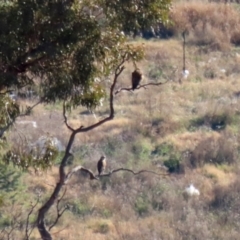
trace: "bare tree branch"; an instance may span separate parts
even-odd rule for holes
[[[32,205],[29,212],[28,212],[26,224],[25,233],[26,240],[29,240],[30,238],[30,236],[35,226],[35,224],[32,226],[30,232],[29,229],[29,221],[30,217],[32,214],[32,213],[36,207],[39,202],[40,198],[40,196],[39,194],[37,200],[34,205],[33,203]]]
[[[62,188],[65,183],[66,179],[65,167],[69,156],[71,155],[70,151],[74,141],[76,135],[81,132],[86,132],[92,130],[105,123],[113,119],[114,117],[114,90],[119,76],[122,72],[124,69],[123,63],[126,61],[126,56],[125,59],[123,58],[119,65],[116,68],[113,81],[111,86],[109,95],[110,95],[109,105],[110,111],[109,116],[90,126],[86,127],[82,126],[72,131],[68,143],[66,147],[65,154],[61,162],[59,169],[59,181],[56,185],[54,190],[52,194],[49,198],[42,206],[39,210],[37,219],[37,223],[38,229],[42,239],[45,240],[52,240],[51,234],[49,232],[46,228],[44,220],[45,220],[45,215],[54,203]]]
[[[15,214],[14,210],[12,215],[13,222],[12,220],[9,227],[5,227],[1,232],[3,234],[1,234],[4,238],[5,239],[9,240],[13,239],[13,234],[14,230],[16,230],[19,226],[18,227],[19,222],[20,221],[18,221],[21,215],[21,213],[19,213]]]
[[[22,219],[23,215],[21,211],[20,212],[15,210],[13,206],[11,214],[12,221],[10,222],[10,226],[6,227],[0,231],[0,239],[8,239],[10,240],[15,239],[14,237],[17,231],[21,230],[24,226],[23,225]],[[31,207],[27,215],[26,223],[25,228],[25,235],[23,239],[25,240],[29,240],[33,230],[35,228],[36,224],[34,222],[31,227],[30,225],[30,217],[39,202],[40,198],[40,195],[38,195],[38,197],[35,203],[30,205],[32,206]]]
[[[73,132],[74,130],[68,123],[66,113],[66,103],[64,100],[63,105],[63,112],[64,122],[68,129]]]
[[[57,211],[57,216],[54,222],[49,228],[48,230],[50,231],[57,223],[58,221],[66,210],[68,209],[68,206],[66,206],[62,209],[61,210],[59,205],[66,193],[67,189],[66,187],[65,189],[62,196],[58,199],[56,207]]]
[[[27,107],[26,111],[18,116],[18,117],[22,117],[28,115],[29,115],[30,112],[37,106],[42,103],[42,100],[39,100],[38,102],[29,107]]]
[[[92,171],[81,166],[78,166],[74,168],[66,175],[66,179],[64,183],[65,184],[67,184],[69,180],[72,176],[73,174],[79,171],[81,171],[89,174],[90,180],[96,179],[97,180],[99,179],[95,176],[94,175]]]
[[[74,129],[67,124],[67,127],[71,130],[71,134],[67,145],[65,151],[65,155],[64,155],[59,168],[59,181],[56,185],[51,196],[49,198],[42,206],[39,210],[37,220],[37,226],[42,239],[43,240],[52,240],[52,236],[46,228],[45,223],[45,216],[56,200],[63,186],[68,182],[71,177],[73,173],[75,173],[80,170],[89,174],[91,180],[98,179],[92,172],[91,170],[79,166],[73,169],[67,174],[65,173],[65,169],[68,158],[72,155],[70,151],[74,141],[75,137],[78,133],[87,132],[92,130],[113,119],[115,114],[114,105],[114,91],[119,75],[123,72],[124,68],[123,64],[129,59],[128,53],[127,52],[123,54],[122,59],[118,65],[116,66],[113,81],[110,87],[109,100],[109,109],[110,111],[108,116],[102,120],[101,120],[96,123],[86,127],[82,126],[76,129]],[[129,169],[121,168],[112,171],[106,176],[110,176],[113,173],[120,171],[128,171],[136,175],[144,172],[155,173],[150,171],[144,170],[136,173]],[[63,112],[65,123],[67,123],[66,119],[65,110]],[[148,85],[159,85],[164,83],[159,83],[157,84],[147,84]],[[154,174],[160,175],[164,175],[156,173]],[[142,87],[146,87],[143,84]],[[103,176],[105,175],[100,175]]]
[[[134,172],[133,170],[125,168],[117,168],[119,169],[115,169],[111,171],[110,172],[105,174],[102,174],[98,177],[102,178],[100,177],[109,177],[114,173],[121,171],[126,171],[132,173],[133,175],[137,175],[142,173],[146,173],[144,172],[154,174],[160,176],[166,176],[170,174],[168,173],[159,173],[149,170],[141,170],[137,172]]]
[[[66,177],[65,183],[66,185],[74,173],[77,173],[78,171],[82,171],[89,174],[90,178],[90,180],[98,180],[103,177],[111,177],[112,174],[121,171],[126,171],[132,173],[133,175],[137,175],[143,173],[149,173],[154,174],[160,176],[166,176],[170,174],[168,173],[159,173],[149,170],[141,170],[137,172],[134,172],[133,170],[126,168],[120,168],[112,170],[108,173],[103,174],[99,175],[94,175],[92,171],[89,169],[83,167],[79,165],[80,166],[78,166],[74,168],[68,173]]]
[[[148,83],[143,85],[139,85],[135,90],[137,89],[141,89],[142,88],[146,89],[147,86],[157,86],[162,85],[168,82],[169,81],[171,80],[167,80],[166,82],[154,83]],[[115,96],[116,95],[121,92],[124,91],[128,91],[132,92],[132,90],[133,92],[132,87],[128,87],[124,88],[120,88],[115,92]]]

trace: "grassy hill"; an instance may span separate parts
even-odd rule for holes
[[[153,82],[164,82],[159,86],[152,86],[133,92],[122,92],[116,95],[116,116],[114,120],[87,134],[78,135],[73,148],[74,162],[69,165],[69,169],[80,164],[97,172],[96,163],[102,154],[106,155],[108,163],[106,171],[120,167],[125,167],[136,170],[146,169],[165,174],[167,166],[171,171],[170,175],[161,177],[147,173],[135,176],[130,173],[120,172],[99,181],[90,181],[86,176],[79,174],[73,177],[67,187],[67,191],[59,205],[68,207],[56,226],[51,231],[55,239],[75,240],[80,239],[96,240],[117,239],[162,239],[166,240],[185,239],[239,239],[240,189],[239,175],[240,123],[240,37],[240,13],[238,4],[209,3],[205,1],[174,1],[171,18],[174,24],[167,29],[174,35],[168,39],[154,39],[147,41],[140,39],[134,39],[133,44],[144,44],[146,52],[145,59],[139,65],[144,74],[144,83]],[[32,205],[40,194],[39,202],[34,212],[49,195],[58,179],[58,159],[53,167],[46,172],[22,172],[10,166],[1,165],[0,192],[2,198],[0,227],[9,232],[15,227],[13,239],[20,239],[25,228],[24,224]],[[18,131],[12,131],[10,138],[19,143],[23,137],[29,142],[35,142],[40,136],[48,134],[58,138],[65,145],[70,133],[63,122],[61,106],[57,104],[53,106],[37,106],[32,115],[20,120],[36,121],[38,128],[27,125],[17,125]],[[95,116],[84,109],[77,109],[72,112],[68,122],[73,126],[88,125],[97,121],[107,114],[107,98],[102,106],[95,110]],[[182,79],[182,44],[181,31],[187,29],[188,33],[186,37],[186,68],[190,74],[186,79]],[[127,65],[116,88],[129,86],[133,66]],[[188,198],[183,194],[186,187],[192,183],[200,192],[199,196]],[[54,222],[57,210],[53,207],[46,222],[50,225]],[[30,239],[40,239],[35,228]],[[34,223],[35,215],[30,216],[30,223]]]

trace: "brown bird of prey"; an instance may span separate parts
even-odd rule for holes
[[[97,164],[98,172],[100,176],[101,174],[105,169],[106,165],[106,157],[105,156],[101,156],[101,157]]]
[[[140,70],[141,69],[136,68],[132,73],[132,90],[136,89],[142,79],[142,74]]]

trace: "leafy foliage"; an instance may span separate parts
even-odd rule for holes
[[[7,96],[4,96],[4,95],[0,97],[0,127],[3,127],[11,123],[19,114],[20,113],[19,106]]]
[[[86,215],[91,213],[92,209],[87,205],[88,204],[81,201],[77,200],[74,201],[70,203],[69,204],[69,210],[74,214],[80,217],[82,217]]]
[[[167,20],[167,15],[170,4],[170,0],[134,1],[108,1],[102,0],[80,1],[69,0],[61,1],[10,0],[0,5],[0,52],[1,56],[0,63],[0,92],[7,93],[7,89],[20,89],[27,86],[35,86],[42,102],[50,103],[59,100],[68,101],[69,109],[80,105],[90,108],[96,107],[101,99],[106,95],[103,82],[104,78],[113,72],[123,59],[137,61],[143,58],[142,47],[135,47],[126,43],[127,38],[124,33],[147,28],[159,21],[163,22]],[[4,107],[0,106],[2,112]]]
[[[126,38],[123,32],[145,28],[158,21],[166,21],[170,0],[160,1],[155,0],[149,1],[106,1],[102,0],[82,1],[58,1],[12,0],[0,6],[0,22],[1,26],[0,35],[0,50],[2,57],[0,66],[0,89],[15,87],[20,88],[26,85],[39,84],[39,92],[44,102],[53,102],[59,99],[71,99],[72,104],[83,105],[88,107],[97,105],[97,101],[104,95],[100,84],[96,83],[96,77],[100,77],[111,73],[125,53],[129,54],[129,58],[136,60],[140,56],[133,52],[131,47],[124,45]]]
[[[166,160],[165,159],[164,164],[168,169],[168,170],[170,173],[177,172],[180,170],[180,164],[179,160],[173,157],[172,157],[168,160]]]
[[[168,0],[158,1],[131,0],[129,1],[124,0],[112,1],[103,0],[105,7],[104,9],[106,14],[107,18],[111,20],[112,24],[119,26],[123,30],[128,33],[133,32],[135,35],[136,31],[149,29],[153,23],[165,23],[168,19],[168,12],[170,5],[171,1]]]
[[[136,199],[135,204],[135,209],[137,213],[141,216],[147,213],[148,211],[148,201],[146,197],[147,196],[140,196]]]
[[[0,189],[1,193],[5,193],[4,194],[2,197],[0,194],[0,208],[4,201],[5,196],[6,198],[6,193],[15,191],[19,186],[19,180],[22,174],[11,167],[7,166],[1,162],[0,165]]]
[[[58,151],[54,145],[50,137],[47,140],[41,148],[36,147],[28,149],[26,146],[17,146],[12,148],[6,152],[3,156],[3,162],[8,165],[12,164],[24,170],[29,169],[27,168],[32,167],[36,170],[40,169],[44,170],[48,168],[53,165],[54,162],[58,156]]]

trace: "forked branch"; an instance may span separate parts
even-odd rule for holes
[[[127,52],[122,56],[122,58],[118,65],[116,66],[113,81],[110,87],[109,100],[109,115],[103,119],[87,127],[81,126],[77,129],[73,129],[67,122],[66,111],[66,107],[64,103],[63,108],[63,115],[65,124],[71,133],[68,143],[65,150],[65,154],[61,162],[59,169],[59,181],[56,185],[52,194],[46,202],[42,206],[39,210],[37,221],[37,226],[42,239],[43,240],[52,240],[52,237],[49,231],[52,227],[51,225],[47,231],[45,224],[45,216],[54,203],[57,199],[60,192],[62,188],[69,180],[73,174],[79,171],[84,172],[88,174],[91,180],[95,179],[96,180],[102,177],[110,177],[114,173],[121,171],[126,171],[130,172],[135,175],[140,174],[144,172],[152,173],[160,176],[168,174],[161,174],[146,170],[142,170],[138,172],[134,172],[133,170],[129,169],[121,168],[113,170],[107,174],[102,175],[98,176],[99,175],[95,176],[92,171],[88,169],[81,166],[76,167],[66,174],[65,172],[65,168],[67,164],[68,158],[72,155],[70,151],[74,141],[75,137],[78,133],[88,132],[96,128],[113,119],[115,114],[114,105],[114,98],[116,94],[114,94],[116,83],[117,85],[118,78],[124,69],[124,64],[129,58]],[[164,83],[149,83],[138,87],[145,87],[151,85],[160,85]],[[62,213],[59,209],[58,214],[57,221],[61,216],[65,210],[64,209]]]
[[[66,110],[64,106],[63,111],[63,115],[65,123],[69,130],[71,130],[71,134],[68,143],[66,147],[65,154],[61,162],[59,169],[59,181],[56,185],[52,194],[39,210],[37,221],[37,226],[42,239],[45,240],[52,240],[52,236],[46,228],[45,223],[45,215],[49,210],[52,206],[56,200],[63,186],[68,179],[70,175],[65,174],[65,167],[67,163],[68,159],[71,154],[70,151],[74,141],[75,137],[78,133],[85,132],[92,130],[113,119],[114,117],[114,90],[119,76],[124,69],[123,65],[127,58],[123,58],[115,70],[114,78],[110,88],[110,92],[109,109],[110,111],[109,116],[103,119],[92,125],[85,127],[82,126],[76,129],[74,129],[67,124]],[[95,177],[92,175],[93,179]],[[84,171],[84,168],[81,169]]]
[[[60,204],[62,200],[66,193],[67,189],[66,187],[65,189],[62,196],[58,199],[56,207],[57,211],[57,215],[55,220],[51,226],[49,227],[49,231],[55,226],[63,214],[68,208],[68,206],[66,206],[62,209],[60,208]]]
[[[149,170],[141,170],[137,172],[134,171],[130,169],[126,168],[119,168],[112,170],[107,173],[99,175],[94,175],[92,171],[89,169],[85,168],[81,166],[78,166],[74,168],[67,174],[65,183],[66,185],[74,173],[76,173],[79,171],[81,171],[85,173],[89,174],[89,179],[92,180],[98,180],[103,177],[111,177],[112,175],[113,174],[122,171],[124,171],[132,173],[134,175],[138,175],[143,173],[147,173],[154,174],[160,176],[166,176],[170,174],[168,173],[159,173]]]
[[[40,194],[39,194],[35,203],[36,204],[32,204],[27,216],[26,226],[25,231],[25,236],[26,240],[29,240],[30,238],[30,236],[35,226],[35,223],[33,226],[29,227],[30,220],[30,216],[31,216],[34,210],[38,204],[40,199]]]
[[[64,122],[68,129],[73,132],[75,130],[68,124],[68,120],[66,114],[66,103],[64,100],[63,105],[63,112]]]

